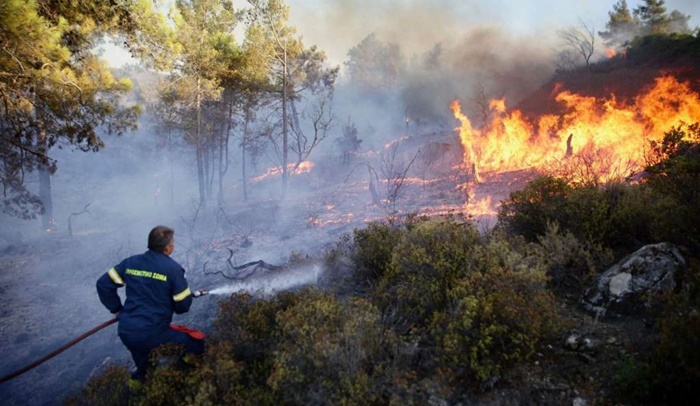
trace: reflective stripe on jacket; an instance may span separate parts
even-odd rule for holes
[[[165,254],[149,249],[146,253],[127,258],[101,276],[97,282],[97,289],[100,300],[112,313],[119,312],[119,334],[145,338],[160,333],[169,327],[173,313],[186,313],[192,304],[192,295],[185,278],[185,271],[178,263]],[[126,299],[123,305],[116,290],[126,285]]]

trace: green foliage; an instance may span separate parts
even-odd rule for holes
[[[131,89],[130,80],[116,80],[104,62],[100,61],[93,48],[106,35],[121,34],[128,35],[140,32],[141,26],[131,13],[142,4],[136,0],[125,2],[123,7],[115,8],[98,1],[70,2],[53,2],[47,5],[43,2],[10,0],[4,1],[0,11],[0,42],[4,50],[0,56],[0,137],[4,140],[0,146],[0,164],[3,168],[0,178],[3,190],[1,211],[24,218],[32,218],[40,213],[51,215],[49,173],[56,171],[56,161],[49,156],[50,149],[58,144],[69,144],[84,151],[97,151],[104,145],[99,132],[119,135],[134,128],[140,109],[136,106],[124,106],[119,97]],[[39,169],[43,174],[38,197],[24,187],[25,173]],[[121,10],[123,14],[115,16],[115,10]]]
[[[652,174],[648,181],[648,185],[653,193],[658,196],[664,203],[662,209],[666,209],[665,213],[673,213],[674,215],[657,219],[657,232],[662,237],[678,244],[700,247],[700,190],[700,122],[689,125],[682,124],[667,131],[661,144],[652,144],[652,151],[657,159],[647,168]]]
[[[404,68],[404,58],[399,46],[394,43],[382,43],[373,32],[363,39],[359,44],[348,51],[348,61],[345,62],[349,76],[354,85],[365,94],[375,94],[379,91],[392,89],[398,82],[400,74]]]
[[[396,227],[386,223],[373,222],[363,229],[358,229],[354,230],[354,251],[351,256],[357,266],[356,277],[360,283],[372,289],[383,276],[391,262],[392,252],[401,234],[401,230]]]
[[[384,315],[384,323],[407,339],[413,336],[419,337],[423,345],[433,346],[438,357],[457,377],[483,380],[511,365],[526,360],[541,341],[552,334],[558,324],[552,295],[546,288],[546,278],[543,264],[528,251],[515,249],[505,237],[496,233],[481,237],[472,224],[443,219],[418,221],[403,232],[392,253],[392,261],[373,298]]]
[[[700,379],[700,355],[697,350],[700,345],[700,281],[700,260],[693,258],[687,268],[680,271],[678,281],[681,286],[677,292],[667,294],[662,300],[662,309],[657,315],[656,321],[659,327],[658,337],[651,351],[633,356],[624,353],[621,361],[617,363],[615,381],[616,395],[625,401],[648,404],[689,404],[688,399],[696,399],[700,394],[700,389],[697,384]]]
[[[70,406],[106,406],[127,405],[129,388],[128,381],[131,374],[122,366],[113,365],[104,370],[101,374],[91,378],[79,396],[72,396],[66,399],[65,405]]]
[[[359,298],[350,299],[347,303],[341,303],[334,297],[311,288],[301,293],[297,303],[277,315],[282,337],[274,355],[274,362],[267,384],[280,393],[286,404],[310,404],[317,403],[344,404],[376,403],[381,395],[378,384],[382,380],[373,375],[381,373],[385,358],[384,336],[378,310],[366,300]]]
[[[549,286],[557,293],[569,293],[578,296],[597,274],[597,269],[603,269],[612,263],[612,253],[598,245],[591,246],[581,242],[569,231],[560,231],[558,223],[548,223],[546,234],[538,237],[538,244],[534,245],[537,255],[546,266]]]
[[[459,281],[450,292],[450,305],[432,319],[431,332],[438,345],[439,355],[446,365],[456,370],[465,369],[467,377],[483,381],[501,372],[505,367],[527,360],[533,353],[541,341],[552,336],[556,326],[555,305],[552,294],[545,288],[546,280],[542,273],[529,271],[514,272],[501,268],[494,268],[486,272],[474,272]]]
[[[276,315],[295,303],[298,299],[295,294],[283,293],[267,300],[257,299],[247,293],[239,293],[231,296],[228,300],[220,302],[218,316],[215,322],[215,330],[214,339],[218,341],[235,343],[235,353],[237,358],[252,363],[259,363],[265,365],[270,362],[271,352],[280,335],[279,327]]]
[[[663,311],[658,319],[660,326],[660,336],[658,344],[654,349],[649,363],[652,377],[652,396],[666,403],[684,403],[686,399],[700,397],[700,389],[697,384],[700,380],[700,354],[697,350],[700,346],[700,286],[700,263],[699,259],[693,259],[689,267],[682,272],[680,280],[682,286],[680,292],[668,297]]]
[[[391,261],[384,276],[381,280],[374,298],[379,307],[383,309],[391,308],[394,315],[390,321],[402,324],[408,328],[425,324],[434,312],[445,307],[447,303],[449,290],[460,277],[481,265],[472,259],[477,255],[479,235],[472,223],[461,223],[443,220],[428,220],[418,222],[393,241],[397,244],[391,252]]]
[[[660,35],[650,35],[637,37],[631,42],[627,52],[627,58],[629,62],[640,65],[675,64],[692,64],[700,61],[700,37],[687,34],[662,34]]]
[[[649,384],[651,380],[650,369],[647,363],[639,360],[637,356],[630,354],[625,350],[620,351],[618,359],[614,363],[615,372],[612,379],[615,390],[614,396],[618,399],[639,402],[649,398],[650,394],[650,389]]]
[[[534,241],[538,235],[544,234],[547,222],[557,221],[561,224],[567,197],[572,189],[565,181],[547,176],[542,176],[529,183],[524,189],[511,193],[509,199],[503,202],[499,210],[499,223],[509,232],[524,236],[528,241]]]

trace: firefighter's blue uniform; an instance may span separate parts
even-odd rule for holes
[[[202,353],[204,349],[204,341],[192,339],[187,333],[170,329],[173,313],[181,314],[189,311],[193,298],[185,277],[185,271],[180,265],[166,254],[149,249],[146,253],[127,258],[101,276],[96,285],[100,300],[109,311],[118,314],[118,332],[122,341],[131,353],[137,368],[134,377],[143,378],[147,370],[150,351],[163,344],[185,345],[185,353]],[[118,288],[126,286],[126,299],[123,305],[117,292]]]

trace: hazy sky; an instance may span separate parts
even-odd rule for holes
[[[557,30],[583,23],[597,31],[605,30],[608,14],[618,0],[287,0],[290,10],[290,25],[295,26],[307,46],[314,45],[325,51],[332,65],[341,65],[347,58],[347,52],[369,34],[374,33],[380,41],[398,43],[406,56],[423,53],[439,42],[449,46],[450,41],[458,42],[475,29],[488,28],[512,39],[555,46]],[[700,25],[700,0],[666,0],[667,12],[676,9],[687,15],[691,15],[691,27]],[[107,57],[112,65],[118,66],[129,60],[127,53],[108,47]],[[634,10],[642,0],[627,0],[629,8]],[[241,0],[235,0],[234,4],[241,8],[247,4]]]
[[[324,50],[333,64],[339,64],[346,60],[347,51],[369,34],[374,32],[381,41],[398,43],[407,55],[424,52],[437,42],[457,41],[474,29],[488,27],[496,30],[507,36],[551,43],[556,39],[556,30],[584,23],[596,31],[604,30],[608,15],[617,0],[380,0],[287,0],[290,10],[290,22],[304,38],[306,45],[315,45]],[[700,25],[700,0],[666,0],[668,13],[675,9],[692,16],[691,26]],[[627,0],[628,8],[635,9],[642,0]]]

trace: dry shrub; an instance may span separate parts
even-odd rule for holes
[[[613,261],[612,252],[599,246],[581,242],[569,231],[561,231],[557,223],[548,223],[546,233],[538,238],[539,243],[534,245],[537,255],[546,268],[549,279],[549,284],[555,292],[576,295],[580,295],[584,288],[589,285],[601,269],[609,265]]]

